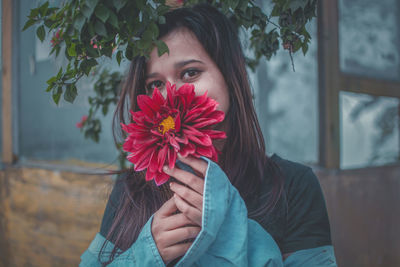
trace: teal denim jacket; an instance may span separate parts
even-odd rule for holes
[[[202,229],[187,252],[175,266],[286,266],[337,266],[332,246],[325,246],[293,252],[283,263],[280,250],[273,238],[254,220],[247,218],[247,210],[244,202],[236,188],[232,185],[227,177],[217,164],[208,159],[203,157],[208,162],[203,195],[203,206]],[[117,257],[109,266],[165,266],[154,241],[151,231],[152,215],[143,228],[136,241],[132,246]],[[80,266],[101,266],[98,257],[101,247],[106,239],[98,232],[87,250],[82,254]],[[111,252],[113,244],[108,241],[105,251]],[[108,254],[104,253],[104,262]]]

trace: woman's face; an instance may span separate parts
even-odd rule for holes
[[[194,84],[196,95],[201,95],[208,91],[207,95],[215,100],[219,103],[218,109],[227,113],[229,106],[229,95],[227,85],[221,72],[192,32],[185,28],[181,28],[171,32],[161,39],[166,43],[169,49],[169,54],[165,53],[160,58],[156,48],[151,52],[149,61],[147,62],[146,85],[146,90],[150,95],[156,86],[165,97],[165,85],[168,80],[172,84],[176,84],[177,88],[186,83]]]

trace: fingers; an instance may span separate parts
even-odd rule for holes
[[[198,172],[202,175],[202,179],[203,178],[205,177],[208,165],[208,163],[202,159],[198,159],[192,156],[182,157],[178,152],[178,159],[184,163],[188,165],[194,170]]]
[[[168,166],[164,166],[163,171],[167,174],[173,177],[179,181],[191,187],[193,190],[202,195],[203,194],[204,184],[204,180],[197,176],[189,172],[182,170],[178,168],[169,169]]]
[[[192,221],[197,224],[197,225],[202,226],[202,211],[197,209],[198,208],[193,207],[176,194],[175,194],[173,199],[175,200],[175,203],[178,209],[186,216]]]
[[[165,202],[155,214],[152,222],[151,231],[158,250],[165,264],[178,257],[184,255],[191,245],[190,239],[194,239],[199,233],[201,229],[198,225],[183,213],[174,214],[178,209],[175,202],[175,197],[173,197]],[[197,209],[192,207],[193,209]]]
[[[171,215],[175,212],[176,212],[177,208],[175,202],[173,198],[171,198],[165,202],[160,208],[158,211],[159,215],[162,217],[167,217]]]
[[[197,226],[189,226],[187,227],[183,227],[168,231],[164,232],[163,235],[161,235],[157,241],[159,242],[162,247],[167,247],[171,246],[188,239],[195,238],[198,234],[200,232],[201,228]]]
[[[160,255],[166,264],[167,264],[171,261],[185,254],[192,244],[192,242],[187,242],[189,243],[184,243],[173,245],[175,246],[166,247],[160,250]]]
[[[173,215],[165,218],[163,221],[163,229],[168,230],[173,230],[181,227],[188,226],[193,226],[194,222],[190,220],[187,216],[182,213],[178,213],[178,214]]]
[[[197,192],[183,185],[177,183],[171,182],[170,185],[171,190],[181,197],[182,198],[191,205],[196,208],[200,211],[202,210],[203,200],[203,196]]]

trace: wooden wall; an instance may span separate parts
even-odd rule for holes
[[[112,185],[111,177],[83,175],[72,172],[63,172],[25,167],[23,168],[12,168],[0,172],[0,244],[0,266],[56,266],[78,266],[79,258],[99,229],[107,198]],[[318,176],[326,197],[336,255],[339,266],[345,267],[349,266],[400,266],[400,231],[398,227],[400,223],[400,165],[394,166],[345,171],[335,171],[315,170]]]
[[[105,206],[112,183],[110,176],[101,176],[83,175],[71,172],[63,172],[33,168],[13,168],[0,172],[1,204],[0,215],[0,265],[7,266],[77,266],[79,262],[79,257],[89,244],[99,229]]]
[[[400,266],[400,222],[400,165],[366,168],[357,170],[335,171],[316,171],[325,194],[330,219],[332,234],[338,265],[342,267],[361,266],[365,267],[392,266]]]

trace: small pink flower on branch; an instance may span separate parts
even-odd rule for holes
[[[77,123],[76,122],[76,127],[78,128],[82,128],[88,117],[89,116],[86,115],[82,116],[81,121]]]
[[[60,28],[53,36],[50,42],[51,42],[51,46],[53,47],[59,44],[62,40],[62,33]]]

